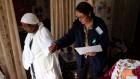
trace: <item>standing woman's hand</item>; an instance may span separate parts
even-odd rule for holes
[[[50,53],[54,53],[57,49],[57,45],[54,43],[52,43],[51,46],[48,47],[48,48],[50,52]]]
[[[84,55],[91,56],[95,56],[96,54],[96,52],[88,52]]]

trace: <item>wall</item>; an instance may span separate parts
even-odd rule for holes
[[[41,21],[45,19],[45,18],[49,18],[50,20],[50,0],[36,0],[36,5],[32,7],[32,12],[35,13]],[[35,9],[39,11],[36,12]],[[42,8],[42,12],[41,10]],[[40,16],[40,15],[41,15],[42,16]],[[39,16],[38,16],[38,15],[39,15]]]
[[[21,25],[20,20],[24,13],[31,12],[35,13],[38,17],[40,20],[41,21],[47,18],[48,19],[50,19],[50,0],[13,0],[14,8],[16,16],[17,24],[19,26],[17,26],[19,30],[19,31],[23,31],[24,30],[20,27]]]

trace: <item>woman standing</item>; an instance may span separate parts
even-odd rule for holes
[[[79,79],[87,79],[88,70],[90,70],[91,76],[92,74],[92,79],[97,79],[101,74],[106,63],[106,59],[107,51],[109,43],[108,33],[106,25],[102,19],[94,15],[93,11],[93,7],[88,3],[86,2],[82,2],[78,4],[76,8],[76,15],[77,19],[73,22],[73,26],[64,36],[53,43],[49,48],[50,52],[52,53],[56,50],[66,47],[74,43],[76,47],[83,47],[88,46],[101,45],[101,46],[103,50],[102,52],[97,52],[99,53],[93,52],[86,52],[86,54],[84,55],[79,55],[77,52],[76,60],[77,58],[77,63],[78,75]]]

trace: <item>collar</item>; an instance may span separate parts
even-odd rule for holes
[[[93,27],[93,19],[92,19],[87,27],[89,28],[87,29],[85,25],[84,29],[87,30],[94,28]]]

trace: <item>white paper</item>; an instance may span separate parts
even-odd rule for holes
[[[75,48],[77,52],[81,55],[82,55],[88,52],[102,52],[102,50],[101,45],[96,45],[94,46],[82,47]]]

